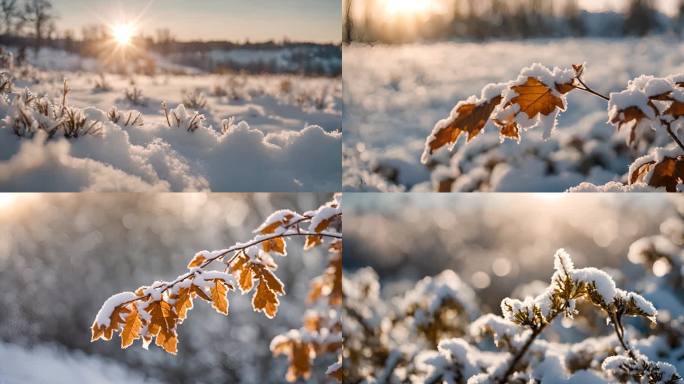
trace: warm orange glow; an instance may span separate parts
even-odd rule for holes
[[[412,17],[418,18],[431,15],[431,14],[444,12],[444,2],[437,0],[379,0],[382,7],[387,18]]]

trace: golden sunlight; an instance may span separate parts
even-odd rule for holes
[[[380,3],[385,14],[388,18],[409,17],[419,17],[428,16],[434,13],[440,13],[444,11],[444,2],[437,0],[381,0]]]
[[[16,195],[9,193],[0,193],[0,209],[6,209],[11,207],[16,197]]]
[[[112,26],[112,35],[115,41],[118,45],[123,47],[131,45],[132,40],[135,34],[135,28],[132,24],[128,23],[123,23]]]

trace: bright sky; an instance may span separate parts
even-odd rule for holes
[[[591,11],[612,10],[624,10],[629,0],[579,0],[580,5],[584,8]],[[664,12],[670,15],[676,14],[677,10],[678,0],[655,0],[657,6]]]
[[[132,20],[138,20],[139,29],[147,35],[153,35],[157,29],[167,28],[180,40],[202,39],[207,40],[261,41],[273,39],[279,40],[285,37],[298,41],[337,42],[341,41],[341,9],[339,0],[58,0],[52,2],[59,16],[58,24],[59,30],[72,29],[80,36],[81,26],[97,23],[112,25]]]

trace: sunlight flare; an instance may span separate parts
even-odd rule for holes
[[[443,2],[432,0],[382,0],[380,3],[385,14],[388,18],[409,17],[422,17],[427,16],[433,13],[438,13],[443,11]]]
[[[118,45],[123,47],[130,46],[136,31],[136,28],[132,24],[128,23],[115,24],[117,25],[112,26],[112,35],[115,41]]]

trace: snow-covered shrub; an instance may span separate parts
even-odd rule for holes
[[[145,107],[147,104],[147,99],[144,97],[143,92],[134,82],[131,82],[130,86],[124,90],[124,98],[130,105],[134,106]]]
[[[329,354],[338,355],[338,360],[328,368],[326,373],[331,377],[341,381],[341,355],[342,341],[341,308],[343,302],[342,279],[342,209],[341,194],[337,194],[333,200],[314,210],[300,214],[290,210],[280,210],[273,213],[254,231],[254,237],[246,242],[241,242],[222,250],[197,252],[187,265],[188,271],[169,281],[156,281],[148,286],[142,286],[134,291],[115,294],[104,302],[93,323],[91,341],[112,339],[115,332],[119,334],[122,348],[127,348],[140,339],[145,350],[153,342],[167,352],[175,355],[178,351],[178,326],[185,321],[195,299],[199,298],[209,303],[218,312],[227,316],[229,312],[228,292],[239,289],[242,294],[252,294],[251,306],[255,312],[261,312],[271,320],[278,314],[280,302],[279,297],[285,295],[285,285],[275,274],[278,264],[272,255],[287,256],[288,240],[304,237],[304,250],[324,245],[328,241],[330,260],[324,273],[312,280],[308,300],[314,307],[304,315],[302,328],[277,336],[271,341],[270,350],[275,355],[287,355],[290,365],[286,379],[291,382],[312,377],[313,359]],[[222,264],[218,270],[208,269],[214,262]]]
[[[490,84],[483,89],[480,96],[473,96],[456,104],[448,118],[441,120],[435,125],[431,134],[426,140],[421,162],[437,169],[436,164],[431,163],[432,155],[445,145],[451,150],[463,135],[468,143],[479,135],[487,126],[499,130],[500,141],[511,139],[520,142],[522,131],[542,127],[544,139],[548,139],[556,126],[559,113],[567,109],[566,95],[571,91],[580,90],[608,101],[608,121],[620,131],[623,127],[630,132],[626,143],[633,147],[642,136],[648,138],[647,129],[668,134],[673,143],[663,148],[653,147],[648,155],[639,159],[630,166],[627,184],[621,186],[615,182],[605,185],[603,189],[621,189],[625,190],[644,189],[663,189],[673,192],[684,188],[684,145],[678,136],[684,124],[684,75],[677,75],[661,78],[643,75],[629,82],[626,90],[605,96],[589,87],[583,80],[585,65],[574,65],[570,68],[555,68],[551,70],[537,63],[523,69],[517,79],[506,83]],[[470,188],[480,188],[498,164],[508,159],[502,158],[489,165],[472,182]],[[451,185],[460,176],[441,172],[443,176],[435,180],[439,190],[445,191],[457,186]],[[589,183],[583,183],[572,191],[596,190],[601,188]]]
[[[205,116],[197,111],[193,113],[188,112],[184,104],[180,104],[174,109],[169,110],[168,106],[165,101],[162,104],[162,111],[163,111],[169,128],[179,128],[190,132],[194,132],[203,126],[204,121],[206,120]]]
[[[111,85],[108,81],[104,73],[100,73],[97,79],[95,79],[93,88],[93,92],[108,92],[112,91],[113,87]]]
[[[187,108],[196,110],[205,109],[207,106],[207,100],[203,92],[197,89],[190,92],[185,92],[183,96],[183,102],[182,100],[183,105]]]
[[[121,126],[125,128],[132,127],[140,127],[144,126],[144,119],[141,113],[136,111],[129,111],[125,113],[121,111],[116,107],[112,107],[107,114],[108,119],[112,122]]]
[[[13,94],[2,100],[7,106],[7,115],[3,121],[6,126],[10,127],[17,136],[31,139],[37,132],[44,132],[48,138],[62,136],[68,139],[73,139],[88,135],[98,136],[102,134],[102,122],[96,118],[89,117],[84,110],[68,105],[67,98],[69,91],[68,85],[65,80],[61,100],[58,105],[45,96],[41,97],[35,96],[27,89],[18,94]]]
[[[594,268],[577,268],[566,251],[560,249],[554,255],[554,271],[550,283],[539,294],[522,299],[504,298],[501,302],[502,316],[486,314],[470,321],[453,315],[453,330],[443,333],[435,346],[423,333],[406,325],[423,320],[425,315],[405,313],[412,319],[407,323],[400,315],[408,310],[399,297],[389,305],[383,305],[377,275],[370,269],[361,270],[345,280],[345,343],[345,376],[352,382],[473,383],[561,383],[582,382],[603,383],[624,382],[657,383],[682,383],[676,364],[681,367],[682,324],[684,313],[678,314],[679,320],[670,321],[674,314],[667,311],[678,307],[669,302],[664,316],[648,298],[655,296],[648,293],[641,294],[619,288],[607,272]],[[555,337],[547,338],[546,333],[556,333],[554,324],[562,319],[564,329],[576,322],[587,322],[598,312],[610,329],[610,335],[590,337],[573,344],[561,342]],[[453,272],[447,271],[450,283],[459,287],[455,292],[474,307],[469,311],[476,317],[479,310],[477,300],[469,287],[461,282]],[[433,280],[429,278],[416,284],[416,288],[406,295],[422,302],[422,306],[430,306],[435,297],[423,289]],[[642,318],[648,322],[626,323],[629,317]],[[425,293],[422,297],[411,293]]]

